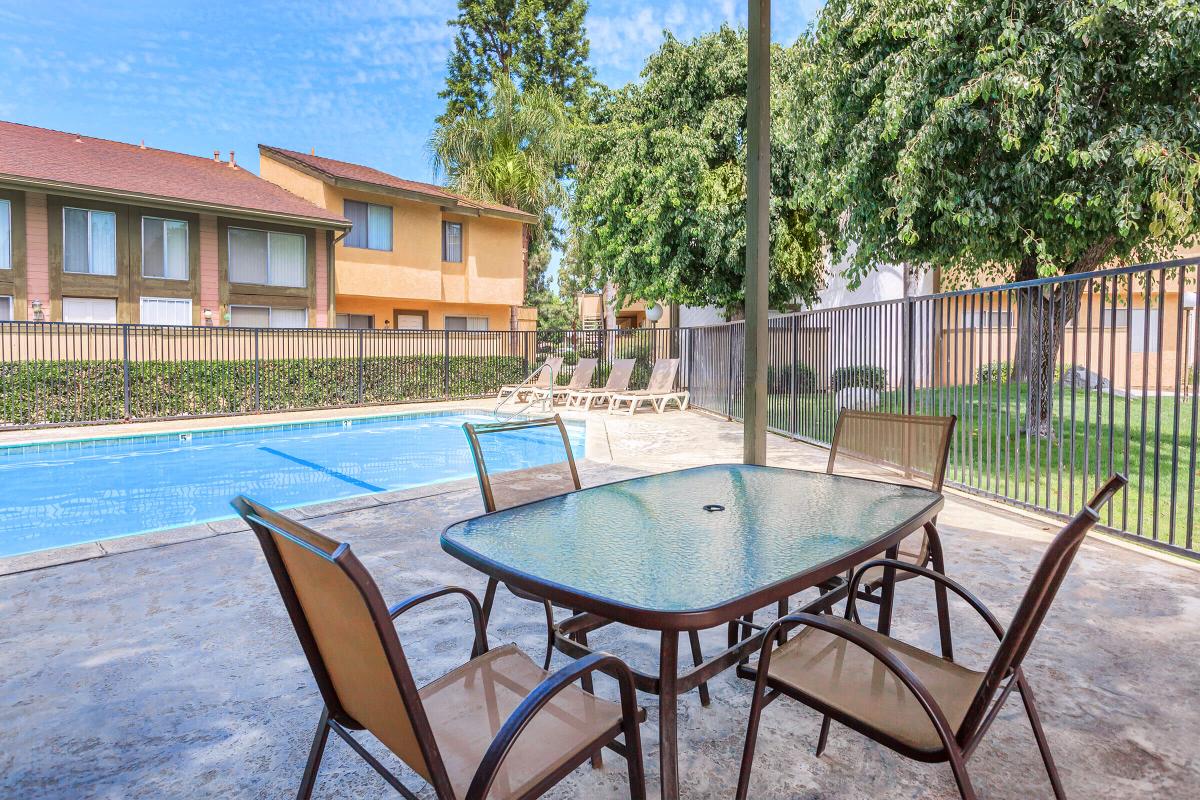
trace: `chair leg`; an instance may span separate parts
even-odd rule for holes
[[[301,784],[297,793],[297,800],[310,800],[329,732],[329,713],[326,707],[322,712],[320,719],[309,753]]]
[[[639,725],[636,719],[626,723],[624,735],[630,794],[631,800],[646,800],[644,765]]]
[[[831,718],[828,716],[823,716],[817,744],[816,746],[815,755],[818,759],[822,755],[827,746],[831,723]]]
[[[591,672],[582,677],[581,681],[581,685],[584,690],[590,694],[594,694],[594,687]],[[603,756],[599,749],[591,756],[591,764],[593,768],[598,769],[603,768]],[[588,647],[587,632],[579,632],[574,638],[584,647]]]
[[[947,588],[942,583],[935,583],[935,592],[942,657],[947,660],[953,661],[953,651],[948,602]],[[928,544],[930,565],[932,569],[940,574],[945,575],[944,555],[941,545],[940,538],[934,525],[930,523],[925,526],[925,534]]]
[[[689,639],[693,660],[694,667],[699,667],[703,662],[703,654],[701,649],[697,631],[689,631]],[[707,707],[710,705],[710,697],[707,682],[704,682],[699,685],[698,690],[700,699],[702,706]]]
[[[948,748],[950,764],[961,796],[961,800],[979,800],[973,788],[967,770],[965,761],[960,750],[955,747]]]
[[[747,800],[749,784],[761,716],[764,706],[766,690],[760,690],[756,682],[752,703],[749,715],[747,731],[740,768],[735,800]]]
[[[1018,672],[1018,688],[1052,787],[1056,800],[1065,800],[1066,796],[1043,729],[1032,692],[1023,674]]]
[[[555,638],[553,608],[551,604],[548,600],[543,600],[546,617],[547,635],[547,641],[543,669],[549,671],[553,653]]]

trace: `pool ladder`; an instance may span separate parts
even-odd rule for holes
[[[539,399],[535,392],[530,392],[530,397],[523,406],[511,411],[506,415],[502,413],[505,406],[512,400],[514,404],[520,402],[517,398],[526,390],[533,388],[537,379],[545,369],[549,371],[549,386],[553,387],[555,383],[554,369],[548,364],[544,363],[527,376],[523,382],[512,392],[499,400],[492,413],[495,419],[500,422],[507,422],[530,411],[534,406],[539,406],[540,413],[550,416],[552,408],[552,394],[547,394]]]

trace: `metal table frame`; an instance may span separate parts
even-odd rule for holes
[[[934,521],[944,502],[940,494],[930,492],[936,499],[924,511],[837,558],[712,607],[674,611],[652,610],[626,605],[529,574],[490,559],[456,543],[442,539],[443,550],[487,575],[578,612],[555,626],[555,648],[576,659],[594,652],[587,644],[587,633],[615,622],[661,633],[657,676],[632,669],[637,689],[659,696],[660,783],[662,800],[678,800],[678,696],[699,686],[724,671],[746,661],[762,647],[763,629],[752,622],[754,612],[773,606],[811,587],[839,587],[800,610],[821,610],[844,596],[845,582],[839,580],[848,570],[883,553],[888,558],[896,558],[900,541],[924,527],[935,544],[938,540]],[[679,674],[679,634],[727,625],[727,648],[702,662],[698,651],[692,654],[697,665]],[[889,633],[894,594],[895,567],[886,567],[881,591],[878,630]],[[933,568],[941,573],[944,569],[940,545],[933,548]],[[944,645],[950,640],[948,626],[943,622],[941,634]],[[946,602],[944,587],[938,598],[939,610]],[[852,478],[870,483],[883,483],[863,478]]]

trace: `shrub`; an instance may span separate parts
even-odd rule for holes
[[[258,365],[258,401],[256,406],[254,361],[157,361],[131,362],[129,372],[130,416],[143,418],[301,409],[358,403],[359,363],[356,358],[262,360]],[[55,362],[46,361],[0,364],[0,424],[19,425],[115,420],[125,418],[124,365],[120,360]],[[461,398],[494,394],[502,384],[519,382],[525,377],[526,361],[520,356],[451,356],[448,360],[439,355],[367,358],[362,361],[362,399],[364,403],[396,402],[447,397]]]
[[[847,388],[864,388],[882,391],[886,389],[887,383],[887,371],[882,367],[871,365],[854,365],[836,368],[833,372],[831,378],[831,384],[834,392]]]
[[[769,364],[767,374],[768,392],[773,393],[781,393],[790,394],[792,390],[793,372],[792,365],[777,367]],[[803,394],[813,394],[817,389],[817,374],[814,368],[806,364],[797,363],[795,367],[796,392]]]
[[[981,384],[1002,383],[1008,382],[1013,376],[1013,365],[1008,362],[992,362],[980,365],[976,372],[976,381]]]

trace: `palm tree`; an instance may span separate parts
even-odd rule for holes
[[[475,199],[515,207],[539,217],[540,222],[527,231],[529,247],[550,231],[550,211],[564,202],[566,194],[559,176],[569,160],[570,122],[561,101],[550,91],[542,87],[531,87],[521,92],[508,77],[501,77],[479,111],[466,113],[435,129],[428,144],[435,170],[446,178],[449,189]]]

